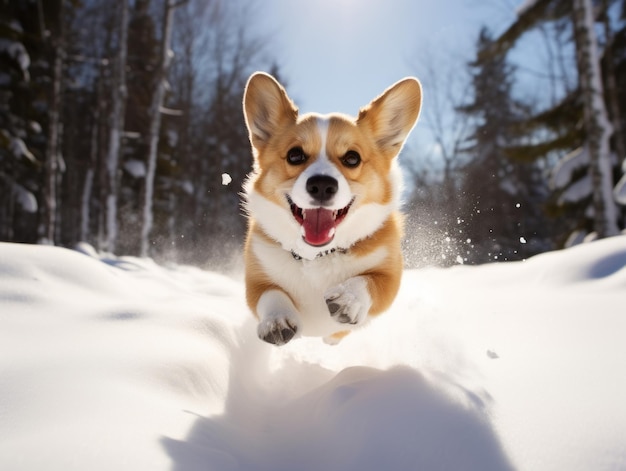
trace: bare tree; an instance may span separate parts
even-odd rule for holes
[[[430,134],[436,146],[430,151],[438,160],[437,167],[442,163],[442,185],[444,197],[447,201],[449,207],[456,207],[455,171],[463,166],[463,146],[467,139],[471,123],[471,118],[458,112],[459,108],[464,105],[470,90],[470,80],[465,67],[459,74],[458,60],[451,55],[439,52],[435,55],[425,53],[417,67],[420,71],[419,75],[430,104],[424,111],[422,119]]]
[[[594,225],[598,238],[612,236],[619,233],[617,225],[617,212],[612,192],[613,187],[609,140],[613,131],[604,102],[603,89],[597,40],[594,28],[593,6],[591,0],[573,0],[573,16],[580,85],[584,104],[584,113],[590,164],[590,173],[593,191]]]

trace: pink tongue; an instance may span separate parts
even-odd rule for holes
[[[333,216],[333,211],[319,208],[317,209],[307,209],[303,210],[305,217],[302,226],[304,229],[304,240],[309,244],[315,246],[322,246],[327,244],[333,239],[335,231],[335,219]]]

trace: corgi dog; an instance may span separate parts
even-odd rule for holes
[[[243,107],[253,155],[253,170],[244,184],[244,208],[248,217],[248,230],[245,248],[245,278],[247,303],[258,319],[257,333],[260,339],[275,345],[283,345],[298,336],[317,336],[332,344],[390,306],[399,289],[403,265],[401,252],[402,218],[399,212],[401,179],[397,156],[419,116],[422,95],[419,80],[410,77],[397,82],[361,110],[356,118],[336,113],[324,115],[312,113],[300,116],[297,108],[282,86],[270,75],[258,71],[249,78],[244,92]]]

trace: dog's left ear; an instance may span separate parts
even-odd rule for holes
[[[245,89],[243,103],[245,120],[249,133],[251,144],[258,151],[262,151],[274,133],[282,127],[293,123],[297,120],[298,109],[288,96],[284,88],[271,75],[261,72],[257,72],[250,77]]]
[[[390,87],[368,105],[360,110],[357,120],[358,126],[364,126],[370,130],[380,150],[384,152],[393,151],[393,156],[397,155],[411,130],[417,121],[420,112],[422,96],[421,86],[418,80],[412,77],[408,77],[396,83]]]

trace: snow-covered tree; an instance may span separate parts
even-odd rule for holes
[[[13,1],[0,3],[0,238],[4,240],[15,240],[25,242],[36,242],[36,229],[29,225],[37,223],[37,214],[40,207],[37,198],[40,187],[39,173],[42,167],[41,149],[35,144],[42,141],[43,131],[42,121],[43,115],[29,106],[36,93],[36,86],[31,78],[32,55],[29,49],[28,38],[39,37],[39,31],[31,24],[25,24],[25,20],[32,15],[37,15],[37,5]]]
[[[245,223],[238,210],[240,185],[251,162],[241,110],[241,96],[247,75],[265,63],[254,63],[265,44],[250,34],[251,17],[241,2],[207,2],[203,0],[131,0],[77,2],[64,0],[0,1],[0,240],[37,241],[41,227],[41,238],[70,246],[82,239],[96,244],[99,249],[135,254],[140,252],[143,219],[153,224],[145,225],[144,252],[157,257],[169,251],[187,252],[185,261],[198,261],[197,254],[190,255],[202,243],[206,261],[216,240],[242,241]],[[159,47],[167,35],[162,34],[161,10],[167,6],[185,13],[170,19],[180,31],[167,47]],[[55,24],[61,2],[64,8],[65,50],[57,48]],[[156,71],[160,59],[173,62],[174,68]],[[233,182],[223,186],[221,173],[231,173]],[[171,57],[169,50],[183,47],[185,52]],[[158,82],[161,96],[153,99],[154,84]],[[56,65],[55,57],[63,58],[61,70]],[[149,141],[153,147],[148,160]],[[145,147],[135,145],[143,139]]]
[[[518,18],[494,43],[493,47],[484,52],[488,55],[502,55],[507,53],[525,33],[548,23],[558,23],[560,30],[569,30],[575,43],[572,49],[576,53],[575,68],[578,78],[578,86],[574,89],[565,86],[560,98],[520,126],[530,139],[530,144],[511,149],[510,153],[531,158],[546,157],[553,159],[559,154],[564,160],[552,169],[551,183],[560,213],[570,212],[570,231],[577,228],[595,232],[600,238],[616,234],[621,217],[616,209],[612,191],[614,167],[610,139],[613,126],[604,99],[611,99],[611,89],[605,94],[600,60],[605,56],[595,33],[596,19],[603,19],[608,8],[617,2],[608,0],[594,5],[590,0],[537,0],[524,3],[518,10]],[[604,50],[613,45],[604,43]],[[612,121],[620,121],[614,116]]]

